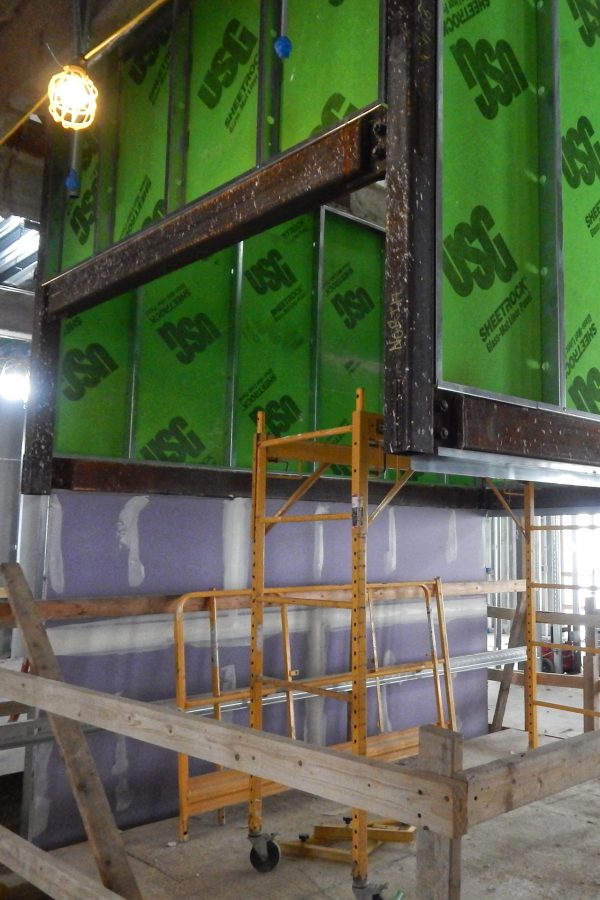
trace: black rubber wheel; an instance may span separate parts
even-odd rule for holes
[[[542,660],[542,672],[549,673],[555,673],[555,666],[553,660],[544,657]]]
[[[250,860],[251,864],[255,870],[261,873],[266,873],[271,871],[278,865],[280,858],[280,849],[278,845],[275,841],[269,840],[266,845],[267,849],[267,855],[266,860],[262,858],[253,846],[250,852]]]

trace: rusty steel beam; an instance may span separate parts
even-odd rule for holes
[[[244,471],[160,463],[58,456],[52,460],[51,488],[56,490],[103,491],[119,493],[168,494],[221,497],[251,495],[251,477],[249,472]],[[488,492],[478,488],[407,484],[393,501],[397,505],[480,509]],[[350,489],[348,479],[332,477],[320,479],[310,490],[310,500],[348,503]],[[298,487],[300,476],[284,476],[272,472],[269,477],[269,496],[285,499]],[[389,482],[371,482],[370,495],[376,505],[389,491]]]
[[[387,0],[387,89],[388,111],[387,136],[387,217],[385,291],[385,436],[387,451],[401,453],[432,453],[434,449],[433,418],[433,394],[435,378],[436,224],[437,186],[436,181],[437,151],[437,69],[440,50],[437,39],[437,3],[432,0]]]
[[[222,188],[158,222],[45,283],[48,313],[55,318],[87,310],[100,303],[305,212],[340,195],[381,178],[385,171],[385,109],[378,105],[322,135],[310,140]]]
[[[436,432],[440,436],[438,445],[457,449],[594,466],[600,465],[600,420],[593,420],[566,412],[535,408],[489,398],[438,390],[436,394]]]

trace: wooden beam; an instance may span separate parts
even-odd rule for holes
[[[536,615],[536,622],[543,624],[556,624],[576,626],[591,626],[600,627],[600,611],[592,613],[569,613],[549,612],[537,610]],[[493,618],[498,618],[512,620],[515,615],[515,608],[488,606],[487,616]]]
[[[64,600],[36,600],[36,606],[43,621],[97,618],[115,618],[159,614],[172,615],[181,595],[164,595],[132,595],[97,598],[76,598]],[[444,599],[451,597],[474,597],[500,592],[517,592],[523,590],[524,582],[519,580],[496,581],[444,582]],[[210,597],[217,596],[218,609],[249,608],[249,591],[240,590],[239,592],[221,591],[199,592],[186,608],[186,612],[209,611]],[[412,588],[381,584],[368,584],[374,601],[389,599],[409,600],[419,598],[419,592]],[[0,599],[0,627],[11,627],[16,624],[9,605]],[[322,587],[316,585],[287,589],[293,591],[294,595],[323,596]],[[350,586],[341,585],[340,590],[349,594]],[[272,592],[283,592],[283,588],[272,588]],[[344,599],[345,595],[341,593],[337,599]],[[488,616],[489,610],[497,607],[488,607]]]
[[[461,776],[468,787],[468,828],[509,811],[553,795],[587,781],[598,778],[600,759],[600,730],[560,741],[466,770]]]
[[[417,834],[417,900],[460,900],[461,888],[461,837],[447,838],[434,833],[429,827],[421,827]],[[452,777],[463,768],[463,735],[435,726],[427,726],[420,729],[419,763],[422,767],[439,774]],[[467,827],[462,823],[455,831],[462,832]]]
[[[514,662],[504,665],[503,672],[493,717],[489,730],[491,734],[500,731],[502,727],[515,664]],[[515,615],[512,621],[508,644],[508,648],[518,647],[523,645],[525,641],[525,623],[527,596],[523,590],[518,596],[518,601]]]
[[[60,717],[48,715],[54,736],[63,758],[70,783],[103,884],[129,900],[143,900],[131,869],[121,836],[115,822],[101,781],[81,726],[78,722],[68,721]],[[0,567],[5,580],[12,610],[22,632],[32,672],[59,683],[62,679],[60,669],[21,568],[18,564],[4,563]]]
[[[120,900],[119,895],[104,887],[99,882],[79,872],[5,828],[0,825],[0,862],[30,883],[57,900]]]
[[[177,752],[261,777],[350,806],[359,806],[381,816],[396,818],[409,824],[428,825],[443,836],[454,836],[455,808],[465,803],[464,786],[462,782],[413,768],[365,759],[220,721],[193,717],[178,710],[160,708],[138,701],[130,700],[30,675],[0,669],[0,693],[12,699],[63,716]]]
[[[598,681],[600,670],[600,661],[597,654],[586,653],[583,662],[583,707],[588,710],[598,712],[600,708],[600,695],[598,691]],[[593,625],[587,625],[585,632],[585,646],[595,649],[598,645],[597,627]],[[592,732],[600,729],[600,718],[593,716],[584,716],[584,732]],[[585,603],[586,615],[593,616],[595,612],[595,596],[587,596]]]
[[[540,686],[548,686],[579,689],[583,689],[584,681],[583,676],[572,675],[566,674],[538,672],[537,680]],[[488,671],[488,681],[501,681],[503,676],[503,671],[491,668]],[[511,678],[513,684],[524,686],[524,673],[521,671],[513,671]]]

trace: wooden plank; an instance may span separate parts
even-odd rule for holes
[[[36,847],[4,827],[0,825],[0,862],[38,888],[57,900],[119,900],[119,895],[104,887],[97,881],[79,872],[48,853]]]
[[[514,663],[509,663],[504,666],[493,717],[489,730],[491,734],[502,730],[504,717],[515,665]],[[527,602],[527,596],[524,591],[518,594],[518,601],[509,636],[508,648],[523,646],[525,639],[525,621]]]
[[[449,838],[438,835],[428,827],[420,827],[417,834],[417,900],[460,900],[461,888],[461,837]],[[463,768],[463,736],[454,732],[434,726],[428,726],[421,729],[420,734],[419,764],[428,769],[442,775],[453,776]],[[459,814],[461,810],[457,808],[454,813]]]
[[[95,618],[115,618],[150,615],[173,614],[181,595],[151,595],[147,596],[119,596],[104,598],[86,598],[58,601],[35,601],[38,612],[43,621],[71,620]],[[242,593],[230,596],[228,592],[222,592],[219,601],[219,609],[245,608],[249,605],[248,597]],[[191,601],[186,608],[187,612],[209,611],[210,597],[208,593]],[[0,627],[14,627],[15,623],[9,604],[0,602]]]
[[[173,614],[180,595],[158,595],[116,596],[101,598],[75,598],[67,600],[36,600],[36,606],[43,621],[96,618],[116,618],[142,615]],[[524,581],[520,580],[495,581],[444,582],[444,597],[472,597],[501,592],[516,592],[524,590]],[[208,611],[211,596],[216,596],[219,609],[249,608],[249,591],[242,590],[238,592],[222,591],[200,593],[186,606],[186,612]],[[405,600],[420,599],[421,595],[417,588],[369,583],[369,589],[374,600]],[[319,597],[330,596],[321,586],[307,586],[295,588],[271,588],[269,592],[293,591],[296,596]],[[9,603],[0,601],[0,627],[11,627],[15,624]],[[514,611],[506,608],[488,607],[488,615],[492,615],[491,610],[499,610],[503,613],[502,618],[512,618]],[[350,595],[350,587],[342,584],[337,599],[343,599]],[[600,625],[600,613],[596,624]]]
[[[584,684],[583,676],[564,674],[538,672],[538,685],[547,686],[582,689]],[[488,680],[493,681],[502,681],[503,672],[497,669],[488,669]],[[512,674],[512,684],[524,686],[524,673],[520,671],[514,671]]]
[[[556,624],[576,626],[591,626],[600,627],[600,612],[585,614],[563,613],[542,611],[538,610],[536,613],[536,622],[546,624]],[[488,606],[488,617],[506,619],[513,619],[515,615],[515,608]]]
[[[274,779],[279,783],[350,806],[360,806],[382,816],[395,818],[412,825],[426,824],[441,834],[452,836],[454,829],[454,807],[465,802],[465,788],[462,782],[405,766],[358,758],[350,755],[231,724],[192,716],[178,710],[159,708],[152,705],[25,674],[0,669],[0,691],[5,695],[25,704],[158,746],[261,777]]]
[[[600,670],[600,661],[597,654],[585,653],[583,664],[583,708],[596,712],[600,711],[600,695],[598,691],[598,681]],[[598,645],[597,626],[587,625],[585,633],[585,646],[595,649]],[[584,732],[591,732],[600,729],[600,718],[593,716],[584,716]],[[591,616],[595,613],[595,596],[587,596],[585,603],[586,615]]]
[[[49,715],[50,724],[65,764],[66,770],[100,876],[104,885],[128,900],[143,900],[131,869],[121,836],[115,822],[101,781],[80,723]],[[12,563],[0,564],[0,570],[4,576],[12,609],[23,635],[32,672],[57,682],[62,680],[60,669],[20,565]]]
[[[190,815],[195,815],[214,810],[220,807],[249,802],[249,778],[245,773],[229,770],[221,770],[189,778],[187,794]],[[390,732],[374,735],[367,739],[367,758],[385,761],[397,761],[417,754],[419,741],[418,728],[413,728],[400,732]],[[286,786],[264,779],[262,783],[262,796],[268,796],[289,790]],[[352,742],[347,742],[329,747],[333,750],[352,752]]]
[[[488,820],[511,810],[545,798],[587,781],[598,778],[600,759],[600,730],[560,741],[466,770],[460,777],[464,779],[468,787],[468,827]]]

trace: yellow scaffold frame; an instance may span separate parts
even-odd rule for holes
[[[359,388],[350,425],[292,436],[274,437],[267,433],[264,413],[258,415],[253,457],[252,520],[252,579],[250,591],[210,591],[204,595],[210,597],[212,695],[193,698],[187,696],[185,661],[184,613],[186,605],[199,594],[187,594],[179,600],[174,620],[177,664],[177,706],[183,709],[213,706],[214,717],[219,718],[222,705],[234,701],[249,701],[251,728],[262,730],[264,697],[278,693],[286,694],[289,737],[295,737],[294,692],[299,691],[348,703],[351,741],[338,747],[362,756],[397,759],[417,752],[416,729],[367,737],[367,688],[372,685],[377,689],[379,727],[382,731],[382,710],[379,678],[383,676],[431,669],[433,677],[438,725],[456,731],[456,718],[441,580],[368,585],[366,574],[367,532],[370,525],[411,478],[410,458],[386,455],[383,448],[382,417],[364,410],[364,392]],[[352,582],[346,585],[270,588],[265,587],[266,536],[275,525],[317,521],[348,521],[351,526],[352,554]],[[350,613],[350,672],[298,679],[292,662],[288,617],[288,607],[293,606],[347,609]],[[271,836],[262,834],[262,799],[282,789],[271,781],[224,770],[190,778],[187,757],[179,755],[180,839],[186,839],[189,816],[210,809],[217,809],[249,798],[249,837],[255,842]],[[422,595],[426,606],[431,652],[431,659],[381,668],[378,661],[373,616],[373,601],[396,600],[407,594]],[[250,688],[221,693],[218,671],[217,606],[243,594],[250,600]],[[351,512],[293,515],[290,511],[331,465],[351,465]],[[315,468],[275,513],[267,513],[267,476],[269,464],[290,460],[315,463]],[[277,678],[264,674],[263,628],[265,606],[280,607],[285,677]],[[354,809],[352,819],[352,874],[356,884],[366,884],[369,846],[367,811]],[[369,474],[381,474],[388,468],[398,475],[380,504],[369,514]],[[371,619],[373,668],[367,663],[368,614]],[[434,608],[441,653],[437,651]],[[340,691],[340,685],[351,682],[351,691]],[[350,436],[350,445],[338,441],[346,435]]]

